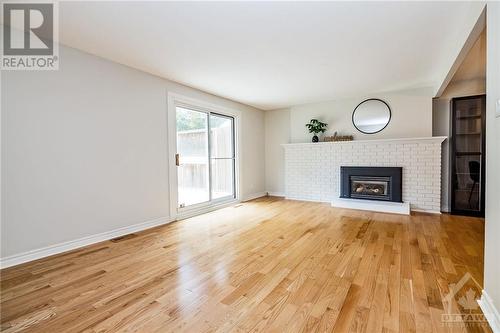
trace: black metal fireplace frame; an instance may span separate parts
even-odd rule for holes
[[[387,197],[375,198],[360,198],[356,197],[355,199],[368,200],[388,201],[395,202],[402,202],[402,167],[364,167],[358,166],[354,167],[348,166],[341,166],[340,174],[341,180],[341,190],[340,197],[354,199],[351,196],[351,176],[378,177],[390,177],[389,186],[389,192]]]

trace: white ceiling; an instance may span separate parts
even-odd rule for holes
[[[465,2],[203,2],[60,2],[60,39],[63,44],[214,94],[263,109],[272,109],[307,103],[368,94],[378,92],[427,86],[438,87],[464,43],[471,25],[475,22],[484,4]]]

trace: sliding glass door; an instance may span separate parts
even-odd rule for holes
[[[208,157],[208,118],[206,113],[192,110],[181,107],[176,107],[177,153],[176,157],[178,184],[178,203],[180,208],[210,201]]]
[[[177,151],[176,158],[178,185],[178,209],[200,207],[228,200],[235,199],[235,158],[234,121],[232,117],[200,110],[193,108],[176,106],[176,125]]]
[[[209,118],[210,130],[210,149],[211,199],[214,200],[228,198],[234,198],[235,188],[235,162],[234,139],[234,118],[217,114],[211,113]]]

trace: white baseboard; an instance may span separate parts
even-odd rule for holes
[[[408,202],[398,203],[400,202],[373,201],[375,200],[346,199],[339,198],[333,200],[331,204],[334,207],[365,210],[371,211],[409,215],[410,213],[410,206]]]
[[[285,194],[282,192],[275,192],[269,191],[266,193],[270,196],[281,197],[285,197]]]
[[[289,200],[300,201],[313,202],[324,203],[328,203],[328,201],[322,201],[314,199],[303,198],[297,197],[293,197],[285,196],[285,199]]]
[[[411,211],[416,212],[426,213],[433,214],[442,214],[442,212],[440,211],[429,210],[419,209],[411,209]]]
[[[165,217],[162,217],[148,221],[120,228],[94,235],[88,236],[74,240],[69,241],[17,254],[3,258],[0,258],[0,268],[5,268],[17,265],[31,261],[58,254],[86,246],[111,239],[147,229],[172,222],[171,218]]]
[[[493,303],[493,301],[486,292],[487,291],[483,290],[481,298],[478,302],[483,313],[488,321],[489,325],[494,333],[500,333],[500,316],[499,312]]]
[[[244,196],[241,201],[243,202],[251,200],[258,198],[263,197],[267,195],[267,192],[258,192],[256,193],[255,193],[247,195]]]

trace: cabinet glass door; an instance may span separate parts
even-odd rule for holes
[[[473,97],[456,98],[452,100],[453,117],[452,120],[452,211],[456,213],[461,213],[475,215],[480,215],[484,208],[484,191],[483,187],[484,183],[484,158],[485,136],[484,126],[485,106],[485,96],[475,96]]]

